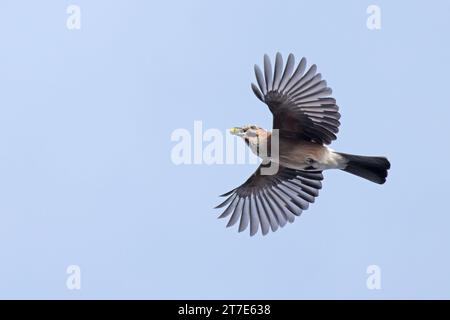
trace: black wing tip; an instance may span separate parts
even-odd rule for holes
[[[275,54],[275,58],[282,58],[283,56],[283,54],[279,51],[278,50]],[[288,55],[288,59],[295,59],[295,53],[294,55],[291,51]],[[302,56],[299,62],[301,63],[301,62],[305,63],[307,62],[307,58],[304,56]],[[270,55],[264,52],[263,59],[267,59],[270,60]],[[317,67],[316,64],[314,64],[310,67],[314,66]],[[256,64],[255,65],[256,67]]]
[[[231,190],[223,194],[219,195],[221,197],[225,197],[230,195],[237,189],[232,189],[234,190]]]

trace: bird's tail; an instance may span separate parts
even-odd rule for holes
[[[387,158],[383,157],[361,156],[342,153],[337,153],[340,155],[346,160],[346,165],[342,170],[366,179],[376,183],[381,184],[385,183],[388,172],[390,168],[390,163]]]

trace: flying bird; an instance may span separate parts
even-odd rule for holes
[[[256,64],[254,68],[257,84],[252,83],[251,87],[257,98],[266,104],[273,115],[273,128],[272,133],[256,125],[249,125],[231,128],[230,133],[243,139],[250,149],[262,159],[262,163],[251,177],[238,187],[222,195],[227,199],[215,208],[225,208],[219,218],[229,218],[227,228],[239,222],[239,233],[250,227],[250,236],[255,235],[260,227],[262,235],[291,223],[316,200],[322,185],[323,176],[322,171],[330,169],[339,169],[379,184],[385,183],[390,163],[385,157],[365,156],[336,152],[327,146],[335,139],[338,132],[340,115],[336,100],[331,97],[332,91],[317,70],[316,64],[311,66],[306,71],[307,63],[303,57],[295,68],[295,56],[290,53],[284,66],[282,55],[277,52],[274,69],[268,56],[264,54],[264,65],[263,72]],[[271,175],[263,172],[275,165],[277,169]],[[269,151],[276,142],[278,149],[278,154]]]

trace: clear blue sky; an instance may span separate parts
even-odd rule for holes
[[[165,1],[0,1],[0,298],[290,298],[450,298],[450,213],[448,209],[450,114],[448,98],[450,7],[449,1]],[[342,172],[327,172],[319,199],[295,223],[265,237],[253,237],[225,228],[225,221],[216,220],[218,195],[243,182],[254,170],[255,165],[218,165],[174,166],[170,158],[172,131],[177,128],[192,129],[194,120],[202,120],[204,127],[224,129],[251,122],[270,128],[271,114],[250,92],[254,63],[261,63],[264,52],[273,56],[278,51],[303,56],[315,64],[333,89],[342,113],[342,128],[332,148],[346,152],[389,156],[392,166],[387,184],[379,186]],[[76,292],[66,289],[67,265],[80,265],[82,274],[82,289]],[[382,271],[382,290],[368,290],[366,286],[366,266],[376,264]],[[66,27],[66,6],[77,3],[81,9],[81,30],[69,31]],[[372,3],[381,6],[382,30],[368,31],[366,7]]]

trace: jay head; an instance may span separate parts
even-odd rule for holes
[[[327,146],[335,139],[338,132],[340,115],[335,99],[331,97],[331,91],[314,64],[306,70],[306,59],[302,58],[296,67],[294,56],[290,53],[284,66],[281,54],[277,53],[273,69],[268,55],[264,56],[264,71],[255,65],[257,85],[252,83],[251,87],[257,98],[267,105],[273,116],[273,128],[272,132],[255,125],[248,125],[232,128],[230,133],[243,139],[250,149],[263,160],[257,171],[240,186],[222,195],[227,199],[215,208],[225,208],[219,218],[229,217],[227,227],[239,224],[239,232],[244,231],[250,225],[250,235],[255,235],[260,230],[265,236],[270,230],[274,231],[292,221],[313,203],[321,188],[324,170],[339,169],[378,184],[384,184],[391,164],[385,157],[356,155],[334,151]],[[264,174],[264,169],[274,164],[278,167],[274,174]],[[277,152],[271,152],[275,143]]]

